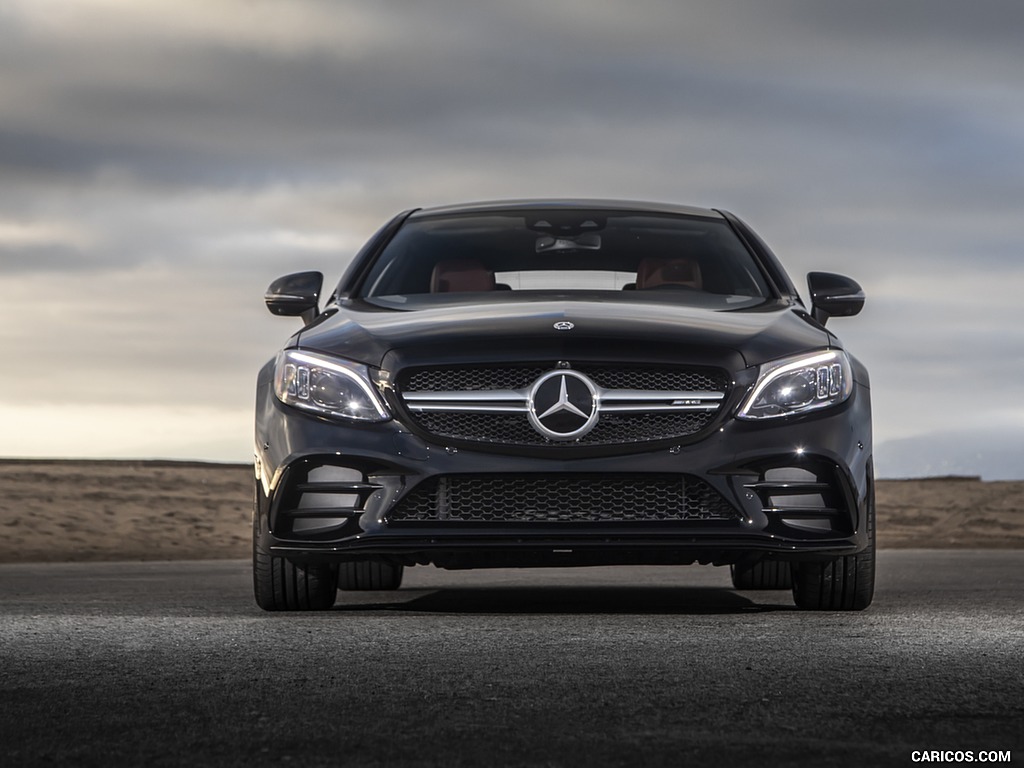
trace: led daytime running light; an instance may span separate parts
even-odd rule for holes
[[[803,413],[840,404],[848,398],[852,391],[852,373],[848,358],[842,350],[826,350],[816,353],[782,360],[762,365],[757,383],[736,415],[742,419],[768,419]]]
[[[294,350],[285,350],[278,357],[275,375],[275,391],[279,399],[284,403],[328,417],[348,420],[378,422],[389,419],[390,415],[369,381],[369,373],[365,366],[342,360]]]

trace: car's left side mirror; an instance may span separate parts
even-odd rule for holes
[[[838,274],[819,272],[810,272],[807,277],[812,306],[812,314],[815,320],[824,325],[829,317],[853,316],[860,312],[865,302],[865,295],[860,285],[852,279]]]
[[[265,301],[270,313],[281,316],[300,316],[305,324],[309,324],[319,313],[319,299],[324,276],[316,270],[286,275],[272,282],[265,293]]]

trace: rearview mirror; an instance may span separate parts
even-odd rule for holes
[[[836,274],[820,272],[812,272],[807,275],[807,280],[811,298],[812,314],[815,320],[824,325],[829,317],[853,316],[860,312],[865,302],[865,295],[860,285],[850,278]]]
[[[309,324],[319,313],[318,303],[323,281],[323,274],[317,271],[307,271],[284,276],[271,283],[265,294],[265,301],[270,313],[280,316],[300,316],[304,323]]]

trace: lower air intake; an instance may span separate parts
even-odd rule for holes
[[[622,474],[618,475],[537,474],[533,475],[449,475],[424,481],[403,498],[387,517],[389,525],[416,522],[431,523],[597,523],[734,520],[740,516],[710,485],[696,477],[672,474]]]

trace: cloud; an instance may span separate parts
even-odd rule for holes
[[[95,235],[74,222],[50,221],[38,221],[24,222],[0,218],[0,248],[9,249],[23,247],[55,246],[82,247],[90,244],[95,240]]]
[[[271,0],[221,0],[213,4],[199,0],[148,0],[143,4],[129,0],[8,0],[5,7],[8,25],[19,37],[56,46],[115,46],[132,51],[150,50],[153,46],[175,49],[208,47],[264,51],[283,56],[307,54],[313,51],[345,56],[364,50],[376,38],[388,32],[356,2],[340,9],[333,3],[293,1],[285,3]]]
[[[852,274],[869,294],[863,316],[830,324],[872,368],[879,439],[895,440],[952,428],[966,430],[1022,397],[1013,366],[1024,351],[1016,309],[1024,231],[1024,84],[1024,53],[1017,39],[1024,8],[1013,2],[820,3],[807,0],[609,3],[525,1],[517,4],[353,2],[10,0],[0,5],[0,274],[8,298],[0,306],[0,342],[23,371],[0,396],[5,408],[29,403],[48,428],[60,429],[45,404],[82,408],[169,408],[203,402],[225,410],[248,404],[254,371],[295,327],[264,312],[261,293],[282,272],[319,268],[332,284],[359,246],[385,219],[405,208],[485,198],[576,196],[657,199],[734,209],[767,239],[799,282],[814,268]],[[22,449],[0,437],[0,455]]]

